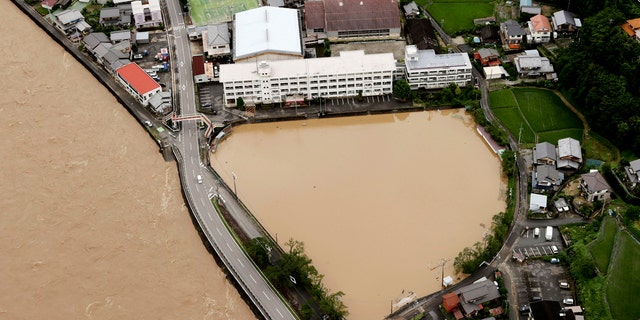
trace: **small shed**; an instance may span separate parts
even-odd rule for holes
[[[531,193],[530,196],[530,203],[529,210],[533,212],[545,212],[547,207],[547,197],[548,196],[539,194]]]

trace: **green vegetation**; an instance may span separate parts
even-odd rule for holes
[[[581,120],[565,105],[557,94],[550,90],[537,88],[512,88],[490,92],[490,102],[493,113],[515,137],[525,144],[533,144],[544,141],[556,144],[558,139],[569,137],[582,140],[583,130]]]
[[[638,304],[638,298],[640,295],[640,262],[640,244],[626,232],[620,232],[618,237],[619,247],[617,254],[614,252],[615,257],[607,283],[606,292],[607,299],[614,319],[625,320],[637,319],[640,314],[640,304]]]
[[[233,14],[255,8],[259,7],[259,2],[256,0],[219,0],[215,1],[203,0],[188,0],[190,11],[190,15],[195,25],[200,26],[230,21]]]
[[[590,244],[589,249],[594,259],[595,263],[599,271],[605,273],[607,272],[617,230],[615,218],[607,217],[604,221],[602,228],[602,232],[600,236],[597,240]]]
[[[331,293],[322,284],[323,275],[319,273],[312,264],[312,260],[304,253],[304,243],[291,239],[285,244],[288,248],[288,252],[283,252],[279,259],[275,262],[269,261],[269,253],[271,246],[267,240],[263,238],[257,238],[246,244],[246,251],[257,265],[262,269],[264,273],[273,285],[280,290],[285,290],[297,286],[301,287],[309,291],[319,306],[323,314],[329,315],[329,319],[344,319],[349,313],[340,298],[345,294],[340,291],[335,293]],[[306,304],[298,311],[303,319],[309,319],[314,314],[311,305]],[[295,279],[295,284],[291,279]]]
[[[433,17],[437,23],[441,25],[447,34],[454,34],[473,29],[473,20],[477,18],[485,18],[493,15],[494,5],[491,0],[419,0],[415,2],[420,6],[426,8]]]
[[[406,80],[399,80],[394,84],[393,89],[393,95],[398,99],[402,100],[406,100],[410,99],[412,94],[411,91],[410,87]]]

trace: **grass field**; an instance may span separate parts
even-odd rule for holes
[[[607,273],[613,247],[617,230],[616,222],[614,218],[606,217],[603,222],[602,231],[598,239],[593,242],[589,247],[589,249],[600,272]]]
[[[224,22],[231,21],[234,13],[244,11],[255,8],[259,6],[258,0],[218,0],[214,1],[208,0],[188,0],[190,9],[190,15],[192,20],[195,25],[200,26]]]
[[[433,17],[443,28],[449,34],[463,30],[473,28],[473,19],[478,18],[482,18],[492,16],[494,11],[494,5],[492,1],[488,0],[419,0],[415,2],[421,7],[425,7]]]
[[[620,243],[620,247],[610,273],[606,290],[606,294],[613,318],[617,320],[637,320],[640,314],[640,303],[638,303],[638,297],[640,297],[640,246],[627,232],[620,232],[618,236]]]
[[[554,92],[548,90],[535,88],[513,88],[490,92],[490,99],[491,109],[498,119],[503,123],[517,140],[521,127],[520,143],[531,144],[546,141],[556,145],[559,138],[570,137],[582,140],[583,127],[580,120],[562,101]]]

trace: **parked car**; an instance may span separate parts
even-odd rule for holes
[[[527,305],[522,305],[519,309],[520,315],[528,315],[530,312],[530,307]]]
[[[569,283],[565,280],[561,280],[560,282],[559,280],[559,287],[563,289],[570,289],[570,287]]]
[[[153,127],[153,125],[150,121],[146,120],[145,122],[144,120],[145,125],[147,125],[149,127]]]
[[[536,227],[534,230],[534,237],[537,237],[535,238],[539,237],[540,233],[540,228]]]
[[[563,299],[563,304],[566,305],[573,305],[574,303],[574,302],[573,298],[567,298]]]
[[[133,60],[138,60],[143,59],[143,55],[141,54],[136,54],[134,55],[133,56]]]
[[[550,262],[553,264],[557,264],[561,261],[557,258],[551,258]]]
[[[553,253],[553,254],[557,254],[558,253],[558,249],[557,246],[553,245],[552,244],[551,249]]]

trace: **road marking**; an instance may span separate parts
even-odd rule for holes
[[[203,198],[201,198],[201,202],[204,208],[205,204],[205,203]]]
[[[266,298],[270,301],[270,300],[269,296],[264,292],[266,291],[262,291],[262,292]]]
[[[237,259],[238,261],[243,268],[246,267],[244,265],[238,257]]]
[[[227,245],[229,249],[233,252],[233,250],[230,246],[228,242],[226,242]]]
[[[222,235],[221,231],[217,228],[216,229],[220,236],[222,236]]]
[[[281,318],[284,318],[283,314],[282,314],[278,308],[276,308],[276,311],[280,314]]]
[[[257,283],[253,276],[250,274],[249,274],[251,279],[255,282],[253,283]]]

